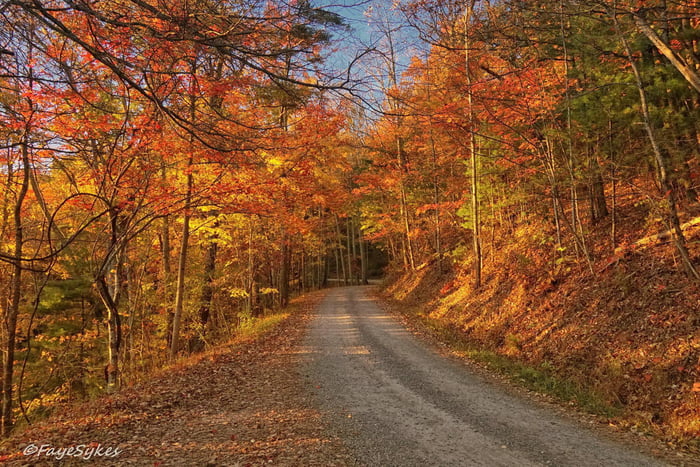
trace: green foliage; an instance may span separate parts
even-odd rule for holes
[[[552,396],[561,401],[574,403],[586,412],[607,417],[612,417],[620,413],[620,408],[606,401],[603,397],[575,382],[553,375],[551,368],[546,362],[538,367],[529,366],[493,352],[482,350],[470,350],[465,353],[469,358],[484,364],[489,368],[507,376],[513,382],[534,391]]]
[[[238,313],[241,320],[237,334],[242,337],[254,337],[268,332],[273,329],[283,321],[289,317],[289,313],[276,313],[258,318],[253,317],[248,313]]]
[[[456,213],[462,220],[460,226],[468,230],[474,230],[474,226],[473,213],[471,206],[467,204],[465,204],[458,209]]]
[[[91,285],[90,281],[80,278],[73,279],[53,280],[48,282],[42,292],[39,302],[38,311],[42,314],[51,314],[64,311],[72,307],[76,306],[76,302],[83,300],[89,302],[93,300]]]
[[[463,243],[461,243],[446,253],[446,257],[451,258],[453,262],[458,263],[462,261],[469,256],[472,252],[471,247]]]

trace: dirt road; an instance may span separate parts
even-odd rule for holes
[[[618,445],[547,409],[516,397],[471,373],[466,366],[441,356],[419,341],[393,318],[380,309],[368,295],[365,287],[350,287],[331,290],[321,305],[306,338],[304,352],[308,357],[305,369],[306,377],[322,408],[329,415],[330,423],[345,441],[361,464],[382,466],[441,465],[525,466],[530,465],[610,466],[617,465],[633,466],[658,465],[662,463]]]

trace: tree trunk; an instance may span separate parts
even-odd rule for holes
[[[200,299],[199,317],[202,328],[202,335],[206,335],[206,329],[210,319],[210,313],[212,301],[214,293],[213,281],[216,270],[216,261],[218,249],[218,245],[214,237],[209,243],[206,254],[203,275],[203,284]]]
[[[358,234],[360,255],[361,269],[360,278],[361,284],[366,285],[368,284],[367,271],[367,260],[366,243],[364,240],[361,230],[358,225]]]
[[[545,137],[545,148],[546,150],[545,165],[550,184],[552,202],[555,225],[557,251],[562,259],[564,256],[564,250],[562,242],[562,235],[561,222],[559,212],[559,206],[560,202],[555,169],[555,160],[551,145],[549,138]]]
[[[683,76],[686,80],[696,91],[700,93],[700,76],[693,67],[699,64],[688,64],[685,59],[673,51],[673,49],[654,31],[646,20],[638,14],[632,13],[639,29],[671,63]]]
[[[170,343],[172,339],[173,310],[170,305],[172,297],[171,289],[172,283],[172,271],[171,260],[172,248],[170,238],[170,219],[167,214],[162,218],[161,233],[161,250],[163,274],[163,295],[166,306],[167,319],[166,338],[166,343]],[[164,162],[161,166],[161,176],[164,186],[166,182],[166,168]]]
[[[400,183],[400,213],[402,217],[405,239],[405,255],[407,259],[407,263],[413,271],[416,269],[413,244],[411,237],[411,229],[407,204],[405,188],[403,180]],[[403,179],[403,169],[401,169],[401,176]],[[402,167],[404,162],[399,162]],[[401,152],[400,147],[399,150]]]
[[[442,274],[443,270],[443,256],[442,247],[441,224],[440,195],[438,163],[437,152],[435,143],[432,117],[428,120],[431,155],[434,173],[433,174],[433,202],[435,205],[435,230],[434,234],[435,242],[435,250],[437,258],[438,268],[439,273]],[[431,99],[431,87],[427,86],[427,98]],[[428,77],[430,82],[430,67],[427,68]],[[427,58],[425,63],[428,63]]]
[[[398,257],[397,249],[395,243],[395,242],[391,236],[390,235],[388,239],[389,247],[389,253],[391,262],[393,262],[397,261]]]
[[[469,0],[465,13],[464,19],[465,25],[464,39],[465,53],[465,69],[466,83],[468,88],[467,93],[468,116],[471,129],[469,148],[471,163],[471,205],[473,221],[473,234],[472,238],[474,259],[474,275],[473,282],[474,288],[480,288],[483,262],[481,247],[481,237],[478,184],[478,156],[476,140],[476,123],[473,100],[472,79],[470,70],[471,60],[471,43],[469,35],[469,29],[475,1]]]
[[[185,282],[190,230],[191,207],[193,186],[193,175],[191,171],[193,163],[193,157],[190,153],[187,166],[187,183],[185,205],[183,220],[181,246],[178,261],[174,310],[173,314],[172,335],[169,356],[172,360],[176,357],[180,347],[180,330],[184,305]]]
[[[615,11],[612,15],[616,31],[621,41],[634,76],[639,95],[642,119],[656,161],[662,193],[666,202],[663,208],[669,229],[673,234],[674,243],[687,273],[696,280],[700,280],[700,274],[694,266],[686,245],[686,240],[681,227],[678,215],[674,189],[668,179],[668,157],[666,151],[661,148],[656,137],[655,131],[652,125],[648,107],[646,91],[641,75],[635,61],[629,43],[619,28],[619,24]]]
[[[53,231],[61,242],[66,242],[67,238],[58,225],[54,221],[41,191],[33,168],[30,167],[29,174],[31,186],[37,202],[49,226],[48,234],[49,234]]]
[[[352,252],[352,242],[350,229],[349,218],[347,218],[345,228],[346,226],[346,242],[347,256],[348,278],[348,282],[351,286],[354,281],[354,271],[353,264],[354,258]]]
[[[572,232],[576,238],[575,245],[577,257],[579,257],[579,253],[583,254],[591,273],[594,273],[592,265],[593,261],[586,242],[586,237],[580,216],[576,175],[577,161],[574,154],[573,143],[572,107],[571,102],[569,76],[569,58],[566,32],[564,3],[561,0],[559,4],[560,12],[560,30],[563,53],[563,62],[564,66],[563,75],[565,92],[566,112],[567,148],[567,156],[569,175],[571,199],[571,221],[566,220],[566,224],[571,226]],[[562,206],[562,216],[566,216]]]
[[[187,176],[186,181],[186,189],[181,244],[178,260],[174,308],[173,312],[172,333],[169,357],[172,361],[175,359],[180,349],[180,330],[184,306],[184,302],[186,269],[189,243],[193,188],[194,186],[194,176],[192,171],[194,163],[194,157],[192,152],[190,152],[187,159],[186,172]],[[190,114],[190,118],[193,123],[196,117],[196,98],[193,94],[189,96]],[[196,75],[197,65],[196,49],[195,56],[191,64],[191,71],[192,75]],[[194,145],[195,141],[193,135],[190,138],[190,144]]]
[[[24,134],[21,146],[22,170],[22,178],[20,188],[15,203],[13,212],[14,228],[14,242],[12,266],[12,275],[10,285],[10,301],[5,318],[6,326],[5,358],[3,362],[2,381],[2,436],[7,438],[12,428],[13,422],[12,415],[13,393],[13,384],[17,321],[20,309],[22,277],[22,259],[24,243],[24,228],[22,212],[30,181],[30,167],[28,141],[28,133]]]
[[[475,135],[473,132],[470,143],[471,161],[471,183],[472,187],[471,194],[471,204],[473,220],[473,242],[474,264],[474,288],[481,288],[481,279],[483,263],[483,259],[481,247],[481,237],[480,214],[479,203],[478,180],[478,156],[475,139]],[[471,103],[471,98],[468,99]]]
[[[612,196],[611,203],[611,229],[610,233],[611,237],[612,250],[614,251],[616,247],[617,237],[617,190],[615,149],[613,142],[613,127],[612,120],[609,120],[608,125],[608,129],[609,133],[608,137],[609,141],[610,172]]]
[[[340,266],[342,270],[343,284],[348,286],[348,277],[346,269],[345,260],[345,256],[342,250],[343,245],[339,222],[337,214],[334,214],[335,225],[337,238],[337,247],[338,255],[340,259]]]
[[[357,266],[358,257],[357,250],[357,243],[355,227],[354,220],[354,216],[348,216],[348,227],[350,234],[350,238],[352,254],[352,283],[355,285],[359,285],[359,272]]]
[[[284,233],[282,237],[282,242],[280,280],[279,293],[280,291],[280,308],[287,308],[289,301],[289,285],[290,253],[289,237]]]
[[[122,332],[121,329],[121,323],[118,311],[118,298],[113,296],[113,292],[111,292],[104,275],[100,275],[95,282],[98,294],[104,305],[107,310],[108,348],[108,364],[105,371],[108,391],[113,391],[118,387],[119,369],[119,352],[121,345]]]
[[[255,300],[255,286],[256,288],[254,266],[253,247],[253,222],[251,217],[249,220],[248,245],[248,255],[247,278],[247,311],[252,314],[256,305]]]
[[[600,165],[592,154],[590,157],[590,165],[591,175],[590,188],[591,222],[596,223],[609,215],[606,202],[603,177],[602,177]]]
[[[297,287],[298,293],[304,293],[308,285],[308,276],[307,278],[308,270],[308,266],[307,255],[302,245],[302,248],[300,253],[299,264],[299,278],[297,282]]]
[[[341,281],[340,260],[340,256],[338,251],[338,247],[333,249],[334,253],[335,264],[336,274],[336,280],[339,285]]]

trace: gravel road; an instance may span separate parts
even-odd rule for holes
[[[548,465],[587,466],[630,466],[663,465],[657,461],[618,445],[549,410],[507,393],[495,385],[470,372],[465,365],[439,355],[417,339],[392,317],[381,310],[368,295],[365,286],[332,289],[320,306],[306,338],[304,352],[308,358],[304,367],[309,384],[332,427],[342,437],[361,465],[392,466],[458,465],[511,466]]]

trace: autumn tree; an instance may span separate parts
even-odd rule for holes
[[[288,202],[297,204],[322,175],[319,160],[332,159],[331,142],[342,119],[328,110],[324,94],[343,89],[348,83],[323,67],[324,46],[329,43],[332,28],[343,27],[339,16],[303,1],[288,5],[266,2],[238,5],[203,2],[162,5],[147,3],[65,3],[17,2],[2,7],[2,133],[7,182],[4,186],[2,229],[13,242],[0,252],[10,280],[2,310],[5,321],[3,376],[3,434],[7,434],[12,424],[14,352],[18,319],[37,337],[52,324],[49,317],[22,319],[28,270],[47,275],[56,283],[91,281],[99,302],[88,301],[96,322],[85,324],[84,301],[78,334],[93,326],[98,337],[104,311],[107,330],[105,384],[114,389],[122,378],[121,363],[136,369],[134,354],[137,336],[150,347],[154,336],[167,340],[171,356],[182,350],[180,331],[186,330],[188,348],[201,346],[223,284],[217,284],[219,255],[236,236],[231,230],[241,228],[240,216],[247,216],[248,288],[252,297],[256,281],[274,291],[280,281],[262,279],[252,266],[273,251],[256,252],[254,218],[277,217],[280,225],[289,224],[303,246],[301,281],[307,282],[309,250],[313,250],[315,286],[324,282],[328,209],[321,197],[307,209],[278,208],[268,200],[291,180],[293,196]],[[142,264],[138,261],[153,257],[152,245],[160,247],[159,262]],[[172,245],[179,242],[177,269],[171,265]],[[281,101],[288,117],[285,126],[280,122],[278,109]],[[27,209],[29,199],[37,201],[36,208]],[[172,228],[182,220],[180,235]],[[150,286],[157,298],[145,294]]]

